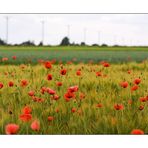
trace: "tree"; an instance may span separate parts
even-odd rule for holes
[[[19,45],[26,46],[35,46],[35,45],[33,41],[26,41],[22,43]]]
[[[61,42],[60,45],[62,46],[66,46],[70,45],[69,38],[68,37],[64,37]]]
[[[43,42],[42,41],[37,45],[39,46],[43,46]]]
[[[0,45],[7,45],[5,41],[1,39],[0,40]]]
[[[105,44],[100,45],[103,47],[108,47],[108,45],[104,43]]]
[[[92,46],[100,46],[97,44],[92,44]]]
[[[81,42],[81,46],[85,46],[86,45],[85,42]]]

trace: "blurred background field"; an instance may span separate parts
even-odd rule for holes
[[[4,63],[7,64],[20,64],[30,62],[33,64],[37,63],[39,59],[46,60],[51,60],[56,59],[57,61],[61,61],[65,62],[70,61],[74,61],[75,63],[80,62],[87,62],[92,61],[96,63],[101,61],[104,60],[114,63],[120,63],[129,62],[133,61],[140,62],[147,59],[148,57],[148,48],[146,47],[88,47],[86,46],[82,47],[68,46],[64,46],[44,47],[38,47],[20,46],[22,47],[16,46],[0,46],[0,60],[4,57],[6,57],[10,59]],[[18,60],[13,60],[11,56],[16,56]]]

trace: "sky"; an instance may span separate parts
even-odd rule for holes
[[[44,44],[57,45],[61,42],[62,38],[69,35],[70,42],[80,43],[85,41],[86,43],[90,45],[95,43],[100,44],[107,43],[105,44],[112,45],[116,44],[125,45],[148,45],[148,14],[0,14],[0,38],[6,40],[6,16],[10,17],[9,18],[8,33],[8,42],[13,44],[18,43],[29,40],[33,41],[37,44],[43,40],[42,34],[43,30],[42,20],[44,23]]]

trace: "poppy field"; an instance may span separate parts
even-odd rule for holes
[[[10,59],[4,56],[1,61],[0,72],[0,134],[43,134],[47,135],[52,134],[148,134],[148,118],[147,114],[148,110],[148,89],[147,85],[148,79],[148,61],[136,62],[133,61],[120,64],[113,63],[106,61],[101,61],[97,63],[93,63],[91,60],[86,63],[79,62],[76,65],[73,60],[63,64],[61,60],[57,63],[55,59],[51,60],[44,60],[39,59],[36,65],[31,64],[31,63],[15,65],[7,64]],[[11,56],[12,60],[19,60],[18,56]]]

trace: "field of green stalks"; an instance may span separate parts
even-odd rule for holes
[[[0,60],[1,58],[6,57],[10,59],[4,63],[9,64],[25,64],[29,63],[33,64],[37,64],[39,59],[49,60],[56,59],[57,61],[61,61],[65,62],[74,60],[75,63],[83,62],[86,63],[91,60],[92,61],[96,63],[102,61],[102,60],[106,60],[113,63],[121,63],[135,61],[140,62],[147,59],[148,57],[148,48],[146,47],[89,47],[85,46],[79,47],[70,46],[66,47],[39,47],[21,47],[17,46],[11,47],[0,46]],[[17,59],[18,60],[13,60],[11,57],[16,55]]]
[[[95,63],[92,62],[73,64],[73,62],[55,64],[55,61],[40,61],[38,64],[34,65],[30,63],[16,65],[4,64],[10,61],[6,58],[2,60],[0,67],[0,134],[147,134],[148,132],[148,65],[148,61],[135,62],[130,61],[122,64],[117,64],[106,61]],[[18,54],[15,60],[19,59]]]

